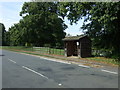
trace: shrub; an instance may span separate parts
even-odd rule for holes
[[[116,59],[115,60],[120,62],[120,53],[112,55],[112,58]]]
[[[25,45],[26,49],[27,47],[31,47],[34,46],[30,43],[26,42]]]
[[[52,45],[48,44],[44,44],[44,47],[50,47]]]

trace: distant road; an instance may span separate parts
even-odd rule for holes
[[[93,68],[85,67],[81,65],[75,65],[73,64],[56,62],[45,59],[39,57],[21,54],[15,52],[4,50],[3,50],[2,63],[2,87],[5,88],[118,88],[118,74],[115,72],[113,72],[105,70],[101,70],[97,68]]]

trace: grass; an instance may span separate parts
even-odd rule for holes
[[[40,54],[35,53],[31,52],[27,52],[21,51],[17,51],[14,49],[3,48],[5,49],[16,52],[19,52],[29,54],[41,56],[53,57],[51,56]]]
[[[11,49],[7,47],[7,48],[3,48],[3,49],[10,50],[10,51],[14,51],[14,52],[20,52],[20,53],[31,54],[31,55],[37,55],[37,56],[45,56],[45,57],[55,58],[55,59],[62,59],[60,57],[55,57],[51,55],[45,55],[45,54],[35,53],[35,52],[25,52],[23,50],[21,51],[21,50],[19,50],[18,49],[16,50],[16,49]],[[64,58],[63,60],[67,60],[67,58]],[[18,50],[18,51],[17,51]]]
[[[52,54],[57,55],[64,55],[64,50],[60,49],[46,48],[47,47],[37,48],[32,48],[28,47],[30,48],[20,47],[22,46],[18,47],[20,46],[15,47],[11,47],[7,46],[9,47],[2,47],[3,49],[12,50],[10,51],[20,52],[28,54],[36,55],[40,56],[44,56],[54,58],[56,57],[52,56],[51,57]],[[117,62],[115,59],[102,57],[89,57],[87,58],[82,58],[83,60],[87,60],[91,61],[95,62],[93,61],[103,63],[109,64],[116,65],[118,65],[116,66],[120,65],[120,62]],[[59,57],[56,59],[61,59]],[[67,60],[67,58],[63,59],[66,60]],[[18,50],[20,51],[15,51]],[[51,55],[49,55],[50,53]],[[24,52],[25,51],[27,52]]]
[[[90,57],[85,59],[92,60],[100,62],[109,64],[120,65],[120,62],[116,61],[115,59],[102,57]]]
[[[42,54],[51,54],[60,55],[64,55],[64,50],[62,49],[58,49],[45,47],[33,48],[35,47],[27,47],[27,48],[23,46],[6,46],[2,48],[7,49],[13,49],[20,50],[29,51],[36,52]]]

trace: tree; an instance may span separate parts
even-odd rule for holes
[[[26,42],[33,43],[38,46],[43,46],[45,44],[51,44],[49,45],[54,46],[59,43],[59,45],[62,45],[62,38],[66,37],[65,36],[65,32],[64,31],[67,27],[64,23],[64,21],[58,16],[57,3],[51,2],[45,2],[43,3],[39,2],[33,3],[35,2],[27,2],[26,4],[25,2],[22,8],[22,12],[21,10],[20,14],[23,18],[24,23],[25,23],[23,27],[24,27],[25,30],[23,30],[27,33],[27,37],[26,37],[28,41]]]
[[[20,39],[21,41],[20,33],[19,29],[20,31],[19,26],[19,24],[14,24],[14,27],[13,25],[10,29],[9,27],[10,40],[10,45],[11,45],[15,46],[20,45]]]
[[[6,32],[4,24],[0,23],[0,45],[4,46],[5,44],[6,46],[5,34]]]
[[[84,30],[88,30],[84,33],[90,36],[92,38],[94,46],[98,48],[102,48],[111,50],[114,54],[119,54],[120,52],[120,43],[119,45],[120,37],[119,39],[120,33],[119,25],[120,19],[120,2],[93,2],[95,3],[87,2],[67,2],[65,3],[60,3],[60,10],[61,8],[60,14],[62,14],[64,18],[65,16],[70,20],[71,24],[74,23],[76,23],[79,19],[84,18],[84,25],[83,23],[82,29]],[[89,23],[85,23],[85,22],[89,21]]]
[[[27,2],[23,4],[22,11],[20,13],[20,17],[21,15],[23,19],[20,20],[19,23],[15,24],[9,29],[10,39],[10,44],[13,45],[22,45],[31,44],[35,46],[43,46],[47,44],[49,44],[51,46],[61,46],[63,45],[62,40],[62,38],[64,38],[66,33],[64,31],[67,27],[68,26],[64,24],[64,22],[61,17],[59,17],[57,6],[58,8],[58,6],[56,2],[43,2],[45,3],[37,2]]]
[[[5,44],[6,46],[10,46],[10,35],[9,31],[6,31],[5,36]]]

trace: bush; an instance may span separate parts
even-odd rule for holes
[[[98,50],[96,49],[92,51],[92,53],[94,56],[107,57],[111,57],[112,53],[111,51],[107,50],[102,50],[104,49]]]
[[[25,45],[26,49],[27,47],[31,47],[34,46],[30,43],[27,43],[26,41]]]
[[[44,47],[50,47],[52,45],[48,44],[44,44]]]
[[[115,59],[115,60],[120,62],[120,53],[112,55],[112,58]]]
[[[104,53],[103,51],[103,56],[107,58],[110,58],[112,54],[110,51],[105,51]]]

